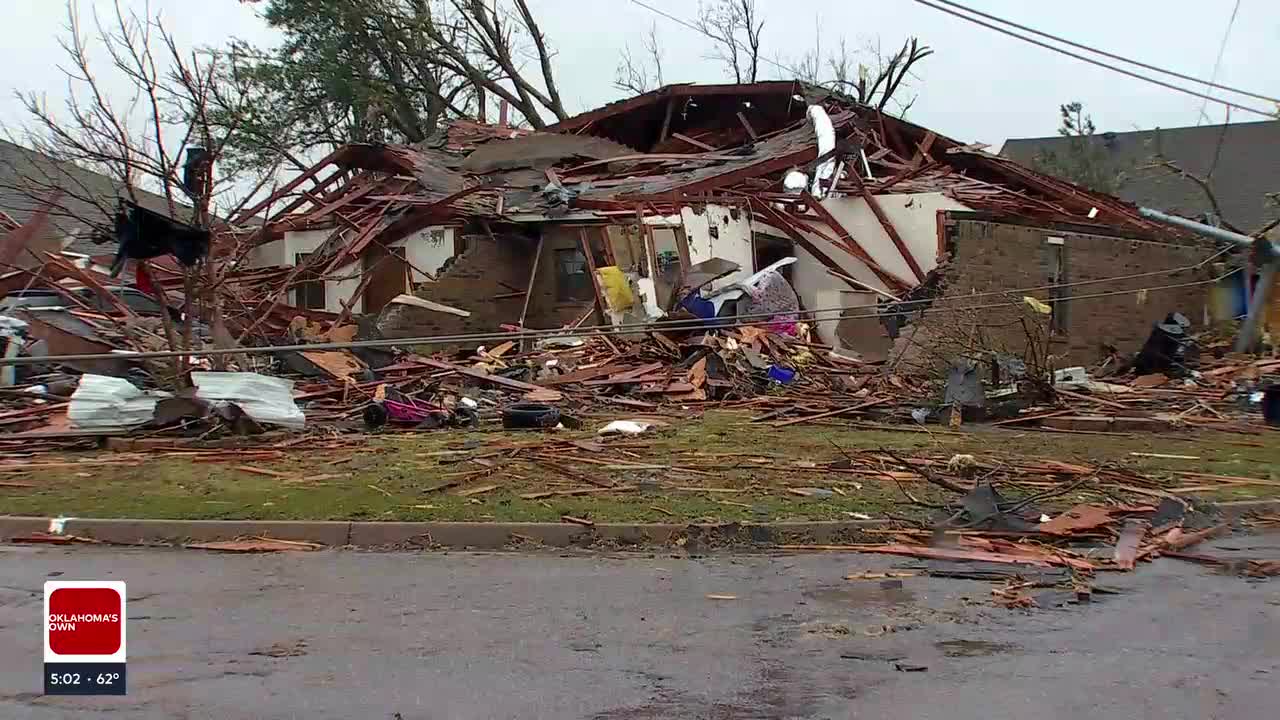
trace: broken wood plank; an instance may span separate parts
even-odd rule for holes
[[[1051,557],[1035,558],[1028,556],[1017,556],[979,550],[886,544],[887,545],[781,545],[778,549],[797,551],[828,551],[878,553],[937,559],[966,561],[970,560],[992,562],[1004,564],[1022,564],[1043,567],[1065,564],[1058,558]]]
[[[1059,410],[1032,414],[1003,420],[990,423],[991,426],[1001,426],[1068,415],[1073,415],[1077,411],[1071,410]]]
[[[579,369],[559,376],[542,380],[537,384],[547,387],[582,382],[608,376],[626,370],[632,366],[625,364],[608,364],[592,368]]]
[[[291,473],[287,473],[259,468],[247,465],[239,465],[232,468],[233,469],[248,473],[270,477],[281,478],[291,477]]]
[[[1125,524],[1115,548],[1113,558],[1117,566],[1125,570],[1133,570],[1136,564],[1139,547],[1149,527],[1149,522],[1131,517]]]
[[[771,423],[772,427],[783,427],[819,419],[840,415],[865,409],[871,407],[884,404],[889,401],[882,399],[876,399],[870,401],[851,406],[803,417]]]
[[[451,363],[429,358],[417,358],[418,362],[433,368],[455,372],[477,380],[527,392],[538,391],[553,393],[557,396],[563,397],[559,392],[549,391],[545,388],[528,383],[490,374],[482,370],[464,367]]]
[[[1182,550],[1227,531],[1229,527],[1229,523],[1222,523],[1193,533],[1183,533],[1176,537],[1161,544],[1162,549],[1171,550]]]
[[[1098,404],[1126,411],[1132,411],[1132,407],[1120,403],[1095,397],[1088,395],[1058,388],[1054,390],[1057,394],[1084,401]]]
[[[1078,532],[1093,530],[1106,526],[1114,522],[1115,508],[1086,504],[1082,504],[1069,509],[1057,517],[1038,525],[1037,530],[1042,533],[1054,535],[1068,535]]]
[[[524,300],[518,322],[521,331],[524,330],[528,310],[533,292],[533,287],[539,267],[544,245],[544,239],[540,233],[538,240],[536,249],[524,295]],[[525,346],[525,339],[521,338],[520,343],[522,352]]]
[[[924,282],[926,276],[919,264],[874,195],[867,189],[858,173],[854,172],[849,175],[866,203],[881,225],[919,282]]]
[[[713,152],[717,151],[717,148],[678,132],[674,132],[669,135],[673,138],[678,139],[686,143],[702,149],[709,152]]]
[[[638,378],[642,378],[663,368],[664,364],[659,362],[655,362],[638,367],[632,369],[609,377],[603,380],[597,380],[584,382],[583,384],[589,386],[598,386],[605,385],[637,382]]]
[[[302,551],[311,551],[323,549],[324,545],[316,543],[284,540],[266,537],[255,537],[241,540],[219,541],[183,545],[185,548],[227,552],[251,553],[260,552]]]

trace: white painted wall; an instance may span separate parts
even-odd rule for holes
[[[433,279],[421,274],[425,272],[435,276],[443,264],[454,255],[454,239],[455,227],[429,227],[391,244],[395,247],[406,247],[406,261],[411,265],[412,281],[416,283]]]
[[[937,266],[937,250],[938,242],[936,216],[937,210],[966,210],[970,208],[940,193],[878,195],[876,200],[895,228],[923,272],[927,273]],[[851,197],[824,199],[821,204],[870,255],[882,268],[911,285],[919,283],[907,262],[864,199]]]
[[[966,206],[938,193],[876,196],[924,273],[937,267],[937,210],[969,210]],[[906,262],[863,199],[843,197],[825,200],[822,204],[887,272],[900,276],[911,287],[917,283]],[[831,275],[826,266],[800,246],[795,247],[797,262],[792,265],[792,283],[805,309],[840,308],[866,304],[865,296],[846,291],[853,290],[847,283]],[[811,233],[804,233],[805,237],[838,265],[847,276],[882,291],[891,290],[863,262],[845,250],[822,237]],[[819,336],[839,349],[845,349],[826,323],[819,326]],[[787,238],[788,234],[757,221],[755,229],[780,238]]]
[[[709,287],[713,291],[740,281],[754,274],[754,254],[750,215],[745,209],[734,210],[726,206],[706,204],[700,213],[691,207],[681,208],[681,218],[688,242],[690,264],[696,264],[716,257],[738,263],[741,269],[713,282]],[[711,227],[716,227],[717,237],[712,237]]]
[[[453,256],[455,228],[449,227],[430,227],[392,243],[392,247],[405,247],[406,260],[415,268],[411,270],[414,283],[430,280],[423,272],[435,274],[447,259]],[[297,254],[314,252],[331,236],[332,229],[286,232],[283,238],[261,245],[249,253],[248,261],[249,267],[293,266]],[[363,270],[362,262],[356,261],[331,273],[335,279],[326,280],[325,296],[327,312],[342,312],[342,301],[350,298],[358,288]],[[362,299],[357,299],[351,311],[362,312]],[[295,291],[291,291],[289,302],[297,305]]]

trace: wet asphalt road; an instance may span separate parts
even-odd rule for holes
[[[876,581],[845,581],[846,573],[891,567],[901,558],[838,555],[672,557],[529,554],[374,554],[351,552],[233,556],[178,551],[0,547],[0,718],[11,720],[78,718],[164,718],[352,720],[510,718],[879,718],[967,720],[1086,718],[1274,718],[1280,705],[1280,581],[1252,582],[1166,559],[1131,574],[1103,576],[1099,581],[1126,592],[1062,610],[1013,611],[991,606],[988,582],[907,577],[901,590],[884,591]],[[122,698],[55,698],[40,696],[41,584],[53,572],[61,579],[124,579],[129,587],[129,696]],[[1238,555],[1280,557],[1280,537],[1244,536],[1200,548]],[[927,671],[900,672],[893,663],[927,667]]]

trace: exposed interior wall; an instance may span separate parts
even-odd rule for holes
[[[938,246],[937,213],[938,209],[967,210],[966,206],[938,193],[879,195],[877,200],[923,271],[927,273],[937,267],[939,256]],[[842,197],[825,199],[822,204],[878,263],[889,273],[901,277],[910,287],[918,284],[908,265],[881,224],[862,198]],[[798,260],[791,268],[791,281],[805,309],[846,308],[870,304],[878,296],[853,287],[830,273],[827,266],[802,246],[796,245],[793,251]],[[832,323],[821,323],[818,328],[819,336],[834,347],[873,357],[882,353],[888,338],[879,322],[845,322],[838,327]],[[891,293],[891,289],[862,261],[840,246],[817,234],[801,231],[804,237],[837,265],[843,274],[880,291]],[[755,229],[774,238],[787,239],[789,235],[756,220]]]
[[[314,252],[324,244],[332,234],[332,229],[286,232],[283,238],[260,246],[250,253],[249,261],[253,267],[274,266],[293,266],[297,254]],[[336,279],[325,279],[325,311],[341,313],[343,300],[349,299],[359,284],[359,263],[354,263],[332,274]],[[289,303],[295,306],[299,304],[298,289],[289,291]],[[353,312],[362,312],[358,299],[353,308]]]
[[[589,273],[585,279],[586,293],[581,299],[568,299],[563,297],[558,262],[561,257],[571,257],[576,251],[581,251],[580,228],[573,226],[544,225],[542,229],[543,246],[533,283],[525,326],[530,328],[547,329],[560,327],[575,322],[594,302],[594,292]],[[528,282],[530,265],[536,250],[531,247],[522,264],[523,274],[518,283],[519,290],[523,291]],[[608,265],[604,258],[597,253],[596,261],[598,266]],[[600,232],[595,228],[587,228],[588,236]],[[578,282],[580,289],[584,281],[580,278]]]
[[[798,262],[789,266],[791,282],[804,309],[813,310],[856,306],[866,304],[861,292],[856,293],[848,283],[830,274],[826,265],[800,245],[794,243],[791,249]],[[836,264],[844,274],[882,291],[887,291],[885,284],[860,260],[817,234],[803,232],[803,236]],[[867,343],[846,344],[842,337],[851,337],[849,332],[838,333],[833,323],[819,323],[816,328],[820,338],[839,350],[861,351],[859,347],[867,348]],[[792,242],[783,231],[758,222],[754,225],[761,237],[758,243],[778,241],[788,243]]]
[[[454,253],[455,227],[429,227],[393,243],[390,247],[403,247],[413,285],[426,282],[430,279],[424,273],[436,273]],[[293,266],[297,254],[314,252],[324,244],[332,234],[332,229],[311,230],[286,232],[283,238],[261,245],[248,254],[249,267]],[[362,262],[356,261],[335,271],[325,282],[325,311],[342,312],[344,300],[349,300],[359,287],[363,271]],[[356,313],[364,312],[363,298],[357,298],[351,310]],[[298,293],[296,289],[289,292],[289,304],[298,305]]]
[[[524,303],[523,292],[528,281],[536,241],[522,235],[498,233],[495,239],[486,234],[468,234],[465,238],[468,247],[436,281],[423,283],[415,292],[417,296],[472,313],[466,319],[452,314],[394,303],[384,309],[378,321],[379,330],[387,337],[413,337],[498,331],[503,323],[516,323]]]
[[[751,222],[749,213],[740,208],[708,203],[708,205],[682,207],[680,217],[688,245],[689,261],[691,265],[716,257],[738,263],[741,269],[712,283],[709,288],[714,291],[747,278],[755,272]]]
[[[602,228],[615,264],[626,278],[631,289],[634,302],[632,307],[612,312],[611,319],[615,324],[629,324],[662,317],[661,305],[666,302],[666,297],[659,301],[659,290],[650,272],[646,244],[638,225],[607,225]],[[671,217],[669,222],[658,226],[667,228],[678,227],[679,217]],[[657,225],[647,220],[646,225]]]
[[[326,305],[325,310],[331,312],[341,312],[343,308],[342,301],[349,300],[358,289],[361,281],[361,265],[358,261],[344,267],[332,274],[339,279],[329,279],[325,280],[326,292]],[[357,314],[363,312],[363,298],[357,298],[352,305],[351,312]]]
[[[430,279],[424,272],[434,276],[447,261],[454,256],[455,238],[458,229],[451,227],[428,227],[391,244],[391,247],[404,247],[406,251],[406,259],[410,267],[412,281],[415,285]]]
[[[876,201],[892,224],[922,271],[927,273],[936,267],[938,262],[937,210],[968,210],[968,207],[940,193],[877,195]],[[914,286],[918,281],[907,262],[864,199],[859,197],[827,198],[820,203],[867,252],[883,269]]]

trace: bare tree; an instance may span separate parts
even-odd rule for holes
[[[157,17],[141,16],[116,4],[112,17],[103,18],[94,12],[91,31],[87,32],[74,0],[67,5],[66,35],[58,40],[68,60],[61,66],[70,89],[62,109],[51,107],[44,95],[35,92],[15,93],[28,119],[22,126],[4,128],[11,140],[29,149],[18,162],[11,162],[1,189],[36,202],[56,189],[65,196],[50,213],[98,233],[112,233],[111,221],[122,198],[184,220],[199,221],[198,208],[208,200],[237,205],[243,178],[216,172],[201,196],[187,191],[183,183],[182,158],[190,147],[199,146],[215,159],[237,129],[233,122],[217,126],[209,118],[216,108],[231,116],[239,115],[248,99],[222,72],[227,65],[218,54],[202,60],[197,52],[185,53]],[[100,48],[105,55],[95,61],[90,48]],[[109,90],[124,85],[126,94]]]
[[[1231,219],[1225,216],[1214,186],[1214,174],[1218,167],[1226,136],[1230,128],[1229,110],[1227,120],[1221,127],[1211,162],[1203,175],[1191,172],[1174,160],[1166,155],[1161,132],[1157,127],[1152,142],[1153,154],[1148,168],[1159,169],[1182,178],[1194,184],[1204,196],[1212,212],[1205,219],[1211,224],[1218,225],[1234,232],[1248,234],[1244,230],[1232,223]],[[1260,234],[1271,228],[1265,228]]]
[[[699,5],[698,17],[695,24],[700,31],[715,42],[707,57],[722,63],[736,83],[753,83],[758,79],[762,35],[764,20],[759,17],[755,0],[714,0],[709,3]]]
[[[67,5],[66,35],[58,40],[65,53],[68,96],[61,109],[51,107],[44,96],[31,92],[16,95],[28,118],[22,127],[5,129],[12,138],[28,147],[16,153],[0,183],[0,190],[33,203],[47,204],[51,216],[63,220],[63,232],[79,230],[99,236],[112,237],[117,209],[126,200],[179,221],[209,227],[214,223],[213,204],[221,199],[229,209],[248,200],[243,179],[214,168],[225,147],[238,131],[235,122],[214,123],[211,118],[216,108],[225,119],[237,116],[250,98],[228,79],[223,58],[216,54],[203,60],[199,54],[182,51],[158,18],[127,11],[117,1],[113,13],[105,17],[94,13],[91,28],[87,32],[74,0]],[[184,322],[182,347],[190,347],[192,315],[208,315],[216,305],[209,296],[217,280],[212,263],[184,272]],[[169,347],[179,349],[178,335],[167,312],[161,314]],[[162,284],[155,284],[162,303],[168,305]],[[187,166],[193,157],[203,158],[198,164]],[[260,188],[269,170],[254,188]]]
[[[410,0],[418,15],[420,29],[437,44],[440,65],[469,80],[477,87],[507,102],[535,128],[546,127],[543,111],[549,112],[557,121],[568,117],[556,83],[552,61],[555,54],[529,8],[526,0],[512,0],[519,15],[513,15],[497,0],[490,4],[483,0],[450,0],[450,4],[433,13],[428,0]],[[521,55],[537,63],[537,74],[525,72]],[[534,56],[521,44],[532,45]]]
[[[878,39],[868,42],[860,52],[851,51],[843,36],[834,52],[824,54],[821,44],[821,33],[818,29],[814,46],[798,60],[788,66],[797,79],[848,94],[858,102],[883,112],[893,103],[895,112],[902,116],[914,104],[915,96],[904,100],[902,93],[911,78],[915,77],[914,68],[921,61],[933,54],[933,50],[914,37],[908,38],[896,52],[890,53],[883,50]],[[869,64],[859,60],[859,56],[869,58]]]
[[[652,23],[642,42],[643,55],[638,57],[633,54],[630,45],[625,47],[616,70],[614,85],[616,89],[639,95],[664,86],[663,63],[663,52],[658,38],[656,23]]]

